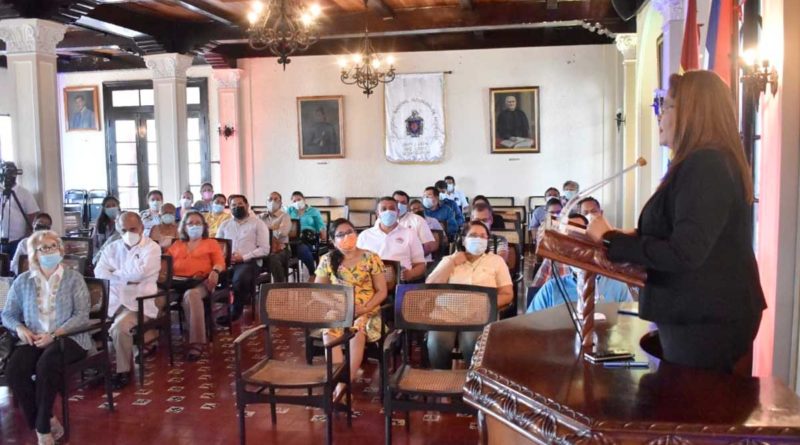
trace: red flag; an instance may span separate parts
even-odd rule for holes
[[[685,24],[682,48],[681,57],[681,67],[684,72],[686,71],[699,69],[699,29],[697,23],[697,11],[696,0],[688,0],[687,5],[687,14]]]

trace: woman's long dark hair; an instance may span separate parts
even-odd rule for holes
[[[334,275],[338,276],[338,270],[342,263],[344,259],[344,254],[336,248],[330,253],[331,267]],[[355,232],[355,228],[352,223],[348,220],[344,218],[340,218],[335,220],[331,223],[331,228],[329,232],[335,241],[335,234],[339,227],[343,225],[349,225]]]
[[[111,201],[114,201],[119,209],[120,203],[116,197],[112,196],[106,196],[102,201],[101,210],[96,222],[96,229],[107,233],[109,227],[110,228],[115,231],[115,223],[106,215],[105,210],[106,204]]]

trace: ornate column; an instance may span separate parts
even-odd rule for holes
[[[616,41],[616,46],[622,56],[623,62],[623,106],[622,111],[625,121],[623,133],[621,137],[623,166],[632,165],[637,159],[636,138],[638,115],[636,108],[636,76],[637,34],[617,34]],[[638,170],[633,174],[626,175],[623,179],[621,217],[622,227],[627,228],[633,228],[636,224],[636,198],[639,191],[636,186]]]
[[[13,117],[14,133],[14,153],[17,166],[23,169],[24,174],[17,181],[33,193],[42,211],[50,214],[53,219],[53,230],[61,232],[63,225],[63,191],[59,137],[56,45],[62,40],[67,26],[58,23],[36,19],[9,19],[0,21],[0,39],[5,42],[7,51],[7,63],[16,92],[15,112]]]
[[[243,180],[243,152],[241,144],[240,99],[240,81],[243,70],[239,69],[214,69],[213,73],[217,86],[219,117],[219,127],[230,126],[236,130],[229,138],[219,137],[221,175],[221,184],[215,184],[216,187],[229,193],[240,193],[245,192]]]
[[[680,60],[685,19],[685,0],[653,0],[653,6],[663,17],[663,23],[662,27],[663,37],[663,75],[661,84],[666,88],[668,79],[671,74],[679,72],[680,68]]]
[[[183,191],[187,190],[189,185],[188,164],[187,107],[186,99],[187,69],[192,65],[192,56],[175,53],[144,56],[145,63],[153,75],[154,104],[159,158],[159,188],[164,194],[165,202],[176,202]]]

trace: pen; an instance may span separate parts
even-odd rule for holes
[[[607,368],[649,368],[649,362],[625,361],[614,361],[610,362],[606,362],[602,365]]]

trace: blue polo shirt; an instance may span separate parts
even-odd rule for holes
[[[627,285],[619,281],[607,278],[598,274],[596,286],[597,303],[606,302],[628,302],[633,300]],[[525,313],[531,313],[552,307],[564,303],[560,289],[554,278],[550,278],[535,295]],[[571,273],[562,277],[564,288],[570,301],[576,302],[579,297],[576,278]]]
[[[458,224],[453,210],[450,206],[444,205],[443,206],[440,200],[440,205],[436,210],[424,209],[424,213],[426,217],[431,217],[439,221],[445,221],[447,225],[447,234],[449,239],[453,240],[458,232],[460,226]]]

